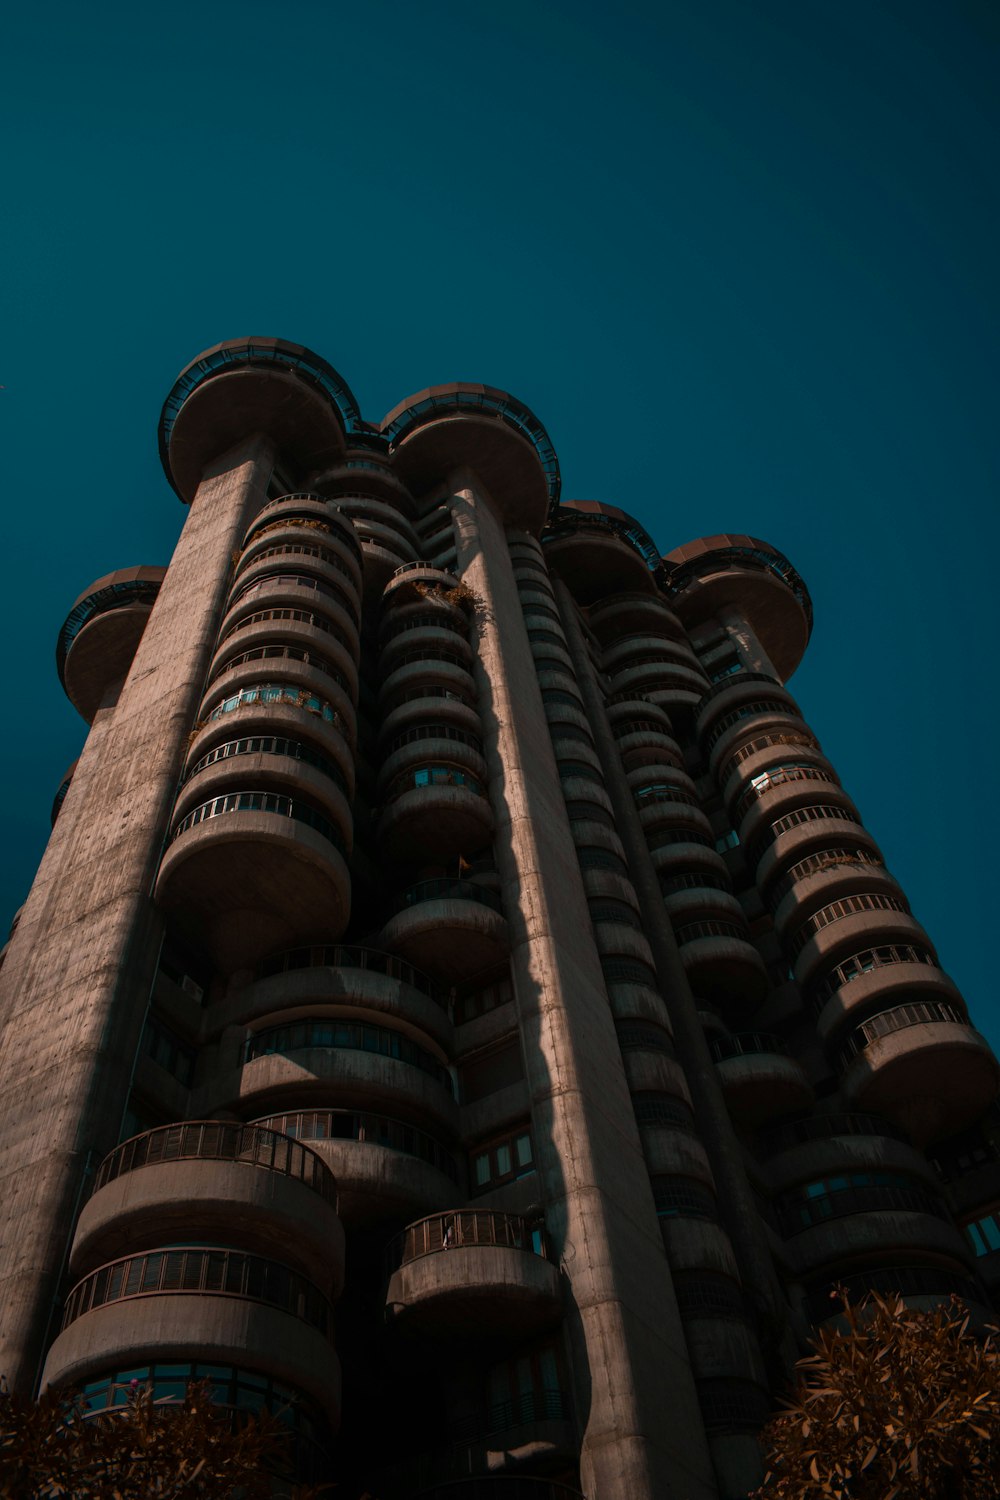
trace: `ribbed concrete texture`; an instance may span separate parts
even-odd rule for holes
[[[762,1477],[757,1434],[834,1285],[897,1292],[918,1308],[961,1295],[978,1325],[995,1318],[1000,1277],[1000,1068],[787,684],[814,628],[807,585],[772,543],[736,532],[661,546],[617,505],[561,499],[557,454],[539,418],[508,392],[462,382],[422,390],[371,423],[336,369],[308,349],[273,338],[242,338],[205,350],[168,393],[158,437],[167,479],[189,509],[169,567],[118,559],[73,602],[57,640],[58,673],[90,732],[54,797],[52,840],[0,959],[0,1096],[7,1142],[0,1174],[0,1368],[14,1388],[85,1386],[92,1409],[114,1404],[116,1383],[140,1378],[161,1395],[206,1372],[224,1405],[282,1408],[295,1432],[279,1470],[391,1500],[742,1500]]]

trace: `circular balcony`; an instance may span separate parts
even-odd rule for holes
[[[345,792],[354,785],[354,713],[351,707],[322,694],[313,694],[290,683],[257,680],[215,701],[215,705],[197,725],[191,737],[186,760],[186,777],[192,778],[207,767],[227,743],[252,747],[228,752],[239,755],[293,755],[310,764]]]
[[[157,1128],[124,1142],[105,1158],[97,1172],[94,1190],[77,1223],[70,1265],[77,1276],[106,1261],[173,1240],[237,1237],[242,1249],[264,1256],[286,1255],[303,1273],[332,1296],[338,1295],[343,1279],[344,1237],[337,1214],[337,1183],[324,1160],[298,1142],[264,1127],[213,1121],[192,1121]]]
[[[393,471],[388,455],[388,445],[382,438],[375,437],[375,446],[371,446],[372,434],[366,432],[364,445],[348,449],[346,458],[312,477],[311,482],[335,502],[345,495],[361,496],[382,499],[411,516],[416,508],[411,494],[398,474]],[[355,433],[351,441],[357,444],[359,435]]]
[[[58,674],[71,703],[88,723],[92,722],[107,692],[126,677],[167,569],[160,567],[137,567],[113,572],[97,580],[77,599],[60,631],[56,652]]]
[[[400,565],[387,585],[383,597],[384,608],[389,609],[398,604],[410,604],[424,601],[428,596],[448,602],[458,602],[458,598],[463,592],[460,580],[455,574],[422,561],[412,561]]]
[[[459,610],[450,611],[439,606],[410,606],[393,610],[384,623],[381,639],[379,670],[383,678],[393,672],[400,659],[425,650],[443,650],[457,657],[464,663],[471,663],[473,654],[468,642],[466,620]]]
[[[543,536],[546,564],[561,576],[581,604],[588,605],[612,592],[646,592],[653,596],[656,588],[655,573],[659,566],[659,555],[655,544],[640,524],[618,508],[595,502],[565,502],[552,510]]]
[[[642,591],[634,592],[625,591],[610,594],[592,604],[588,612],[588,621],[595,635],[605,648],[623,636],[646,632],[653,635],[665,635],[686,644],[687,638],[683,628],[676,616],[660,596]]]
[[[220,629],[219,641],[223,642],[249,619],[257,620],[290,618],[307,619],[313,628],[327,631],[346,644],[355,657],[358,649],[360,616],[355,593],[339,582],[318,577],[300,567],[277,567],[232,591]]]
[[[246,661],[256,660],[271,663],[296,661],[337,682],[352,703],[356,702],[358,690],[358,646],[356,634],[335,629],[330,622],[310,612],[290,609],[281,612],[269,610],[254,612],[226,634],[214,656],[208,673],[210,684]]]
[[[650,701],[663,706],[668,710],[679,707],[694,708],[704,693],[705,679],[699,671],[661,655],[650,654],[643,662],[633,657],[632,662],[619,668],[610,676],[614,694],[625,693],[646,697]]]
[[[839,814],[842,819],[860,822],[860,816],[852,801],[831,773],[820,767],[801,764],[787,763],[757,777],[757,786],[749,791],[748,796],[740,799],[739,812],[733,825],[738,831],[742,843],[749,848],[756,848],[759,842],[765,845],[778,836],[777,830],[785,826],[786,820],[791,820],[788,826],[796,826],[794,815],[799,809],[818,804]]]
[[[422,493],[458,470],[468,469],[480,476],[505,525],[537,535],[542,530],[550,505],[558,502],[560,483],[558,461],[547,432],[531,411],[508,393],[486,386],[460,382],[425,389],[402,402],[383,419],[380,432],[389,439],[394,465],[415,493]]]
[[[329,364],[305,348],[283,340],[257,337],[226,341],[207,350],[181,372],[165,402],[159,429],[160,455],[168,480],[185,503],[191,500],[208,463],[258,432],[270,437],[288,461],[305,471],[329,466],[343,453],[346,435],[362,425],[358,406],[347,384]]]
[[[439,975],[445,981],[456,985],[502,963],[509,955],[509,937],[498,893],[471,880],[434,879],[421,882],[407,889],[396,904],[396,911],[382,929],[381,942],[408,960]]]
[[[270,1374],[289,1381],[318,1401],[335,1427],[339,1420],[340,1398],[339,1364],[331,1345],[332,1317],[328,1300],[311,1281],[279,1262],[225,1248],[168,1246],[106,1264],[76,1284],[67,1298],[62,1330],[49,1351],[41,1386],[76,1384],[109,1365],[123,1367],[155,1361],[188,1360],[194,1350],[205,1361],[267,1369]]]
[[[455,1153],[430,1133],[389,1115],[362,1110],[320,1109],[269,1116],[255,1123],[309,1142],[310,1149],[328,1165],[337,1179],[339,1216],[349,1228],[368,1227],[446,1208],[460,1192],[461,1171]]]
[[[401,1029],[338,1017],[330,1019],[312,1018],[257,1030],[247,1041],[235,1100],[220,1099],[218,1107],[234,1104],[244,1111],[282,1108],[293,1099],[296,1107],[324,1107],[332,1096],[346,1106],[378,1111],[383,1110],[439,1120],[449,1130],[454,1128],[457,1113],[451,1076],[440,1056]]]
[[[773,1200],[778,1230],[790,1242],[798,1269],[849,1263],[863,1257],[897,1253],[904,1244],[910,1254],[920,1251],[968,1264],[973,1256],[959,1231],[954,1227],[939,1192],[928,1183],[896,1171],[850,1172],[799,1185]]]
[[[786,557],[767,543],[746,535],[724,534],[699,539],[667,554],[663,560],[666,575],[664,590],[674,610],[689,629],[721,613],[734,611],[747,621],[784,681],[793,673],[803,654],[812,630],[812,606],[807,589]]]
[[[335,537],[347,550],[355,566],[356,575],[360,581],[362,566],[360,545],[349,517],[333,501],[314,491],[304,491],[283,495],[267,501],[259,510],[244,536],[244,548],[262,532],[272,526],[298,522],[304,523],[306,529],[316,529],[318,534]]]
[[[334,540],[330,545],[303,539],[303,531],[289,527],[274,534],[265,534],[242,555],[232,582],[228,604],[230,608],[247,597],[255,584],[264,583],[275,576],[290,573],[310,579],[341,604],[356,625],[360,618],[360,595],[354,558]]]
[[[430,854],[440,861],[478,854],[489,843],[494,827],[493,813],[483,784],[469,772],[454,764],[436,762],[411,767],[393,782],[385,791],[377,832],[383,858],[419,860],[425,863]]]
[[[404,654],[396,658],[391,672],[387,673],[379,689],[379,703],[383,713],[387,714],[413,694],[439,691],[455,694],[460,700],[475,705],[477,693],[470,662],[455,651],[433,647],[426,650],[408,648]]]
[[[901,889],[882,863],[882,858],[860,844],[856,847],[835,846],[824,849],[799,861],[769,885],[768,902],[774,916],[775,927],[783,937],[791,935],[810,918],[833,902],[870,891],[904,902]]]
[[[350,882],[344,837],[327,816],[301,797],[250,789],[229,792],[196,806],[175,825],[157,877],[154,897],[163,911],[176,912],[193,931],[201,932],[222,969],[245,967],[270,948],[320,933],[335,939],[346,924],[350,909]]]
[[[707,685],[705,674],[693,650],[684,640],[678,640],[675,633],[652,630],[617,637],[605,647],[602,658],[603,670],[611,676],[631,666],[633,659],[645,660],[652,657],[686,667],[695,672],[703,694]]]
[[[809,989],[816,978],[834,971],[840,959],[862,950],[884,944],[899,944],[912,946],[934,957],[928,936],[923,928],[909,913],[903,895],[865,891],[847,896],[818,909],[789,935],[785,944],[786,951],[793,960],[796,980],[803,989]]]
[[[399,731],[385,747],[385,757],[378,773],[378,784],[380,793],[391,787],[414,766],[419,767],[427,762],[445,761],[455,768],[469,773],[478,785],[485,783],[487,771],[482,742],[478,735],[435,719]]]
[[[677,924],[674,931],[682,962],[696,996],[724,1006],[731,1006],[737,1014],[744,1015],[761,1004],[768,990],[767,971],[762,959],[750,941],[745,923],[715,918],[702,918]]]
[[[811,1323],[820,1324],[841,1316],[842,1308],[839,1294],[841,1287],[855,1305],[873,1291],[892,1300],[900,1296],[907,1307],[916,1310],[931,1310],[957,1296],[987,1325],[992,1319],[983,1285],[960,1266],[947,1267],[937,1263],[924,1266],[908,1263],[893,1266],[878,1265],[847,1275],[837,1275],[835,1282],[825,1277],[817,1279],[809,1289],[807,1312]]]
[[[824,797],[793,811],[760,832],[747,856],[756,867],[756,882],[768,901],[772,892],[780,889],[786,876],[806,860],[829,853],[834,856],[844,848],[861,850],[877,861],[882,862],[881,853],[874,840],[858,821],[856,814],[844,806],[826,801]]]
[[[713,916],[745,925],[746,919],[740,902],[732,893],[731,883],[720,856],[709,850],[701,850],[702,854],[713,859],[692,860],[689,869],[664,873],[659,880],[664,908],[674,925],[682,925],[701,916]]]
[[[382,746],[396,748],[396,737],[423,724],[436,721],[451,728],[463,731],[481,744],[483,732],[482,720],[476,709],[464,698],[448,689],[431,685],[425,690],[418,688],[413,690],[414,696],[408,696],[385,715],[379,733],[379,741]]]
[[[345,775],[344,762],[346,756],[336,760],[300,739],[258,735],[225,740],[199,755],[184,780],[175,805],[174,816],[180,822],[192,809],[226,793],[242,791],[248,781],[277,793],[302,795],[336,830],[344,849],[349,848],[352,836],[351,798],[353,791],[353,764]]]
[[[996,1098],[1000,1081],[1000,1065],[983,1037],[969,1025],[962,1009],[938,1001],[920,1000],[894,1006],[864,1021],[843,1041],[839,1054],[845,1097],[852,1108],[879,1112],[900,1125],[920,1145],[950,1136],[980,1118]]]
[[[519,1339],[544,1331],[561,1317],[561,1293],[558,1270],[548,1257],[545,1230],[513,1215],[493,1211],[457,1209],[412,1223],[393,1243],[388,1253],[390,1277],[386,1300],[387,1313],[405,1331],[426,1336]]]
[[[718,1036],[711,1041],[710,1049],[725,1099],[731,1114],[742,1123],[756,1126],[769,1119],[809,1108],[813,1101],[813,1091],[799,1063],[789,1056],[786,1045],[774,1035],[759,1033],[739,1033]]]
[[[774,1191],[783,1192],[804,1181],[834,1178],[845,1172],[896,1171],[925,1182],[936,1191],[940,1182],[927,1158],[911,1144],[905,1132],[882,1116],[840,1111],[830,1114],[815,1114],[804,1120],[792,1120],[768,1127],[763,1134],[767,1181]]]
[[[758,682],[756,694],[712,719],[712,726],[703,736],[704,749],[708,752],[710,768],[717,779],[723,766],[732,761],[745,744],[758,742],[766,737],[792,735],[806,732],[796,705],[775,683]]]

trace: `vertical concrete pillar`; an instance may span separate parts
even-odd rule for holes
[[[216,634],[233,552],[238,548],[249,517],[264,500],[274,454],[269,442],[256,438],[238,446],[211,466],[198,487],[167,575],[116,704],[98,712],[0,975],[0,1117],[4,1122],[4,1149],[0,1174],[0,1369],[13,1388],[31,1389],[53,1328],[51,1315],[89,1154],[106,1152],[116,1137],[124,1101],[122,1080],[128,1079],[155,967],[161,931],[149,896],[176,790],[176,780]]]
[[[496,855],[508,901],[512,970],[548,1224],[560,1256],[577,1367],[587,1373],[574,1392],[583,1433],[580,1480],[586,1494],[602,1500],[712,1500],[716,1493],[688,1358],[590,921],[502,523],[475,476],[465,471],[452,477],[458,572],[480,600],[477,669],[491,792],[497,820]]]

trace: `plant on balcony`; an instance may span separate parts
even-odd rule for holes
[[[856,1307],[841,1289],[835,1294],[844,1306],[839,1326],[821,1329],[813,1344],[816,1353],[798,1362],[799,1384],[786,1406],[763,1430],[767,1477],[751,1500],[965,1500],[995,1500],[1000,1490],[1000,1353],[992,1337],[977,1339],[968,1332],[968,1316],[957,1299],[932,1311],[914,1311],[900,1298],[887,1299],[873,1293]]]
[[[238,1494],[242,1500],[273,1500],[275,1471],[282,1469],[290,1433],[268,1410],[234,1420],[212,1403],[210,1382],[190,1382],[182,1400],[155,1399],[151,1387],[133,1382],[122,1405],[96,1413],[88,1412],[79,1396],[63,1391],[47,1391],[36,1401],[16,1394],[0,1393],[0,1500],[154,1500],[218,1500]],[[314,1500],[333,1486],[298,1486],[291,1491],[291,1500]]]

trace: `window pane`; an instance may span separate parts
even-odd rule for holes
[[[477,1186],[481,1186],[488,1182],[490,1178],[490,1161],[488,1152],[479,1155],[475,1158],[474,1165],[475,1182]]]
[[[497,1175],[502,1176],[509,1175],[512,1169],[512,1164],[511,1151],[509,1143],[504,1143],[496,1148],[495,1154],[496,1158]]]

